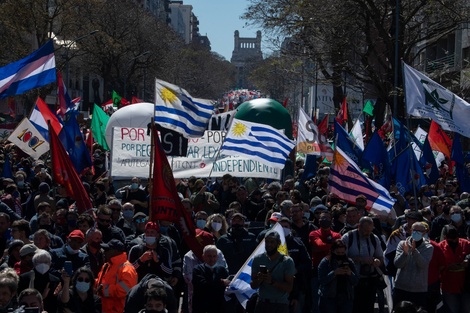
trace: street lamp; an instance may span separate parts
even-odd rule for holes
[[[99,32],[99,30],[94,30],[89,33],[85,35],[79,37],[68,42],[68,46],[66,48],[66,52],[65,56],[66,62],[66,80],[65,85],[68,90],[69,76],[69,62],[70,60],[68,56],[70,48],[71,48],[78,42],[82,40]]]
[[[126,72],[124,78],[124,98],[128,99],[127,98],[127,77],[130,73],[131,63],[137,59],[147,55],[150,54],[150,51],[146,51],[129,60],[126,65]],[[144,76],[144,86],[145,84],[145,74]]]

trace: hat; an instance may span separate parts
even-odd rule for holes
[[[119,240],[117,239],[112,239],[107,243],[101,243],[101,247],[104,251],[115,250],[122,252],[126,251],[124,244]]]
[[[445,184],[446,185],[453,185],[453,181],[449,180],[447,180]]]
[[[322,204],[322,199],[320,197],[316,196],[312,198],[310,202],[310,206],[313,207],[318,206],[316,205]]]
[[[279,241],[281,240],[280,237],[279,233],[277,231],[273,230],[268,230],[270,231],[266,232],[264,239],[265,238],[271,237]]]
[[[142,218],[147,218],[147,215],[145,213],[141,212],[137,212],[133,217],[133,219]]]
[[[293,224],[292,223],[291,219],[290,219],[286,217],[282,217],[277,221],[280,222],[288,222],[289,224]]]
[[[56,208],[63,208],[65,209],[69,207],[68,203],[66,199],[63,198],[59,200],[56,203]]]
[[[279,222],[278,221],[281,217],[282,219],[282,214],[278,212],[274,212],[271,214],[271,218],[270,216],[269,221]]]
[[[84,242],[85,238],[84,235],[81,230],[76,229],[78,230],[73,230],[68,236],[67,238],[79,238],[83,240]]]
[[[34,164],[35,167],[41,166],[44,167],[45,166],[43,161],[41,160],[37,160]]]
[[[214,243],[214,236],[210,233],[201,229],[196,229],[195,233],[197,242],[203,247],[207,246],[208,245],[213,245]]]
[[[418,221],[422,221],[423,219],[422,214],[417,211],[411,211],[405,214],[406,219],[407,218],[412,219]]]
[[[282,208],[283,209],[289,209],[293,206],[293,202],[290,200],[283,200],[280,205]]]
[[[24,246],[24,242],[21,240],[18,239],[11,241],[8,247],[8,252],[9,254],[13,251],[12,250],[18,247],[20,247]]]
[[[328,209],[325,205],[321,204],[320,204],[316,206],[315,206],[313,210],[313,212],[320,211],[328,211]]]
[[[242,214],[238,212],[236,213],[234,213],[231,218],[232,219],[234,219],[236,217],[243,218],[241,219],[246,220],[246,217]]]
[[[41,184],[40,182],[39,189],[38,187],[40,193],[48,193],[50,190],[50,186],[46,182],[42,182]]]
[[[163,281],[159,278],[150,278],[147,282],[147,287],[148,289],[155,288],[165,288],[165,285]]]
[[[153,229],[157,231],[158,232],[160,232],[160,227],[158,223],[157,222],[153,222],[149,221],[151,222],[147,222],[145,226],[145,230],[149,229]]]
[[[33,244],[26,244],[25,246],[24,244],[20,250],[20,255],[21,257],[25,256],[29,254],[34,254],[37,250],[38,248]]]
[[[14,180],[10,178],[3,178],[2,181],[4,183],[13,184],[14,182]]]
[[[359,198],[360,199],[367,201],[367,197],[363,194],[360,194],[356,196],[356,202]]]

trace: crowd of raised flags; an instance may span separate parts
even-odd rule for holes
[[[345,201],[354,202],[357,195],[364,194],[367,198],[367,207],[381,213],[388,213],[396,201],[387,192],[393,182],[402,193],[418,190],[422,185],[435,183],[439,175],[434,151],[443,154],[459,179],[461,191],[470,191],[470,181],[460,137],[470,133],[467,119],[469,107],[468,103],[404,63],[404,70],[407,111],[410,115],[432,119],[430,130],[421,141],[402,123],[388,114],[383,127],[375,131],[365,142],[360,123],[356,122],[350,133],[343,126],[348,120],[346,99],[342,104],[334,123],[334,136],[332,145],[327,141],[328,115],[317,126],[301,108],[297,140],[297,150],[308,155],[306,169],[311,161],[317,163],[319,157],[332,160],[328,191],[340,195]],[[38,158],[50,149],[55,181],[66,187],[68,194],[76,200],[79,211],[90,209],[79,175],[83,170],[92,166],[92,161],[82,133],[76,119],[76,103],[70,99],[60,74],[56,73],[52,40],[24,59],[0,68],[0,99],[20,94],[57,81],[59,109],[55,115],[42,99],[38,98],[30,117],[22,121],[8,139],[32,157]],[[294,141],[286,136],[284,132],[269,125],[245,121],[235,117],[221,148],[221,153],[228,155],[244,155],[275,167],[283,169],[295,146]],[[154,120],[156,124],[177,131],[187,138],[202,136],[214,111],[214,105],[210,101],[194,98],[181,87],[156,79],[155,86],[156,92]],[[230,285],[229,292],[236,294],[241,303],[245,303],[253,291],[249,290],[251,255]],[[106,151],[110,145],[106,142],[105,131],[109,116],[95,103],[89,136],[94,138]],[[164,184],[161,178],[169,172],[160,170],[170,168],[167,161],[158,165],[159,174],[154,172],[155,183]],[[153,192],[152,199],[156,202],[170,199],[177,194],[172,189],[166,197]],[[113,90],[112,106],[130,104]],[[368,117],[372,117],[373,105],[368,101],[363,108]],[[169,206],[180,212],[182,207],[177,197]],[[181,213],[175,216],[175,222],[183,222],[188,217]],[[194,231],[188,223],[184,223],[187,237]],[[264,248],[263,241],[253,254],[262,252]],[[455,132],[452,141],[444,130]],[[155,153],[159,159],[166,157],[161,153]],[[153,146],[160,147],[158,139]]]

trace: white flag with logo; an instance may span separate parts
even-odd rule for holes
[[[31,122],[26,118],[24,118],[8,138],[8,140],[34,159],[38,159],[42,155],[48,151],[49,151],[49,144],[44,138],[41,134]]]
[[[468,117],[470,114],[470,104],[447,89],[432,80],[420,72],[404,63],[404,70],[405,92],[406,97],[407,113],[417,117],[428,117],[435,121],[445,130],[456,132],[467,137],[470,132],[470,123],[468,123]]]

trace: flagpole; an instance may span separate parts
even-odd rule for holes
[[[150,151],[149,170],[149,177],[148,184],[149,188],[148,193],[152,195],[153,187],[153,167],[155,151],[154,138],[155,135],[156,137],[155,126],[155,120],[153,117],[150,124],[150,143],[151,147]],[[149,196],[149,219],[151,222],[152,218],[152,196]]]

